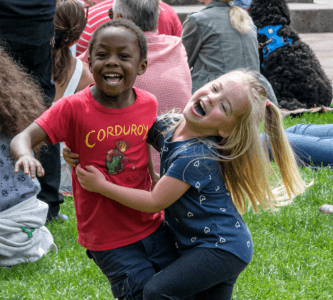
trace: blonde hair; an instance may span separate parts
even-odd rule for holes
[[[205,143],[208,147],[212,149],[212,157],[201,157],[201,159],[214,159],[221,162],[221,170],[227,189],[230,191],[233,202],[240,213],[244,213],[246,208],[246,196],[254,211],[258,213],[258,203],[265,209],[268,208],[274,210],[278,207],[291,203],[293,198],[303,192],[308,185],[304,182],[299,173],[296,157],[291,147],[285,134],[279,109],[272,103],[267,107],[267,94],[266,90],[258,80],[255,74],[245,69],[241,69],[227,73],[236,75],[244,84],[244,88],[248,98],[250,100],[248,109],[238,116],[236,124],[227,138],[223,138],[219,144],[207,139],[200,139],[200,141]],[[272,148],[273,156],[282,178],[282,181],[275,172],[269,160],[267,147],[264,146],[260,138],[259,129],[259,123],[264,118],[264,131],[268,135]],[[168,131],[172,130],[182,122],[183,118],[179,121],[175,121]],[[275,183],[272,185],[269,179],[273,179]]]
[[[237,32],[243,35],[247,35],[251,32],[252,28],[249,15],[248,14],[245,10],[235,5],[232,5],[228,13],[231,25]],[[220,1],[228,3],[232,1],[229,0],[220,0]]]

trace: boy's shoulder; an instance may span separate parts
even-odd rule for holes
[[[90,86],[92,85],[89,85],[89,86],[82,90],[72,95],[67,96],[60,99],[56,102],[66,102],[69,104],[76,105],[80,103],[84,103],[92,99],[93,99],[93,97],[90,91]]]
[[[158,105],[157,104],[157,99],[155,95],[145,90],[139,89],[133,86],[133,88],[137,97],[137,98],[140,102],[144,102],[145,104],[150,103]]]

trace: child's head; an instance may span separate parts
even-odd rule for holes
[[[0,80],[1,84],[0,101],[0,123],[1,131],[13,137],[22,131],[27,127],[44,112],[46,108],[43,103],[42,93],[36,82],[26,73],[24,69],[14,62],[10,56],[5,51],[1,45],[0,47]]]
[[[266,90],[258,81],[253,73],[246,70],[236,70],[223,75],[215,80],[210,82],[195,92],[184,110],[184,115],[188,122],[192,122],[202,129],[202,134],[208,136],[220,136],[224,138],[235,139],[239,140],[243,136],[246,129],[259,124],[262,118],[264,110],[267,102],[267,95]]]
[[[133,33],[136,37],[136,41],[138,45],[140,51],[141,57],[142,60],[147,59],[147,50],[148,52],[147,42],[145,37],[141,29],[132,22],[126,19],[116,19],[104,23],[101,25],[95,30],[89,43],[88,50],[89,56],[91,56],[92,52],[95,42],[101,31],[107,28],[112,27],[122,27],[127,29]]]
[[[135,24],[128,20],[122,19],[117,19],[102,24],[94,33],[89,45],[89,55],[88,59],[90,71],[92,72],[98,90],[111,97],[116,97],[127,92],[131,89],[136,79],[137,75],[142,75],[145,71],[147,67],[147,42],[142,32]]]
[[[71,66],[70,64],[71,54],[69,47],[75,43],[80,37],[86,25],[86,18],[84,9],[78,1],[74,0],[62,0],[57,3],[56,13],[54,18],[55,34],[54,46],[52,51],[53,65],[53,78],[55,82],[59,82],[63,84],[67,81],[67,76]]]
[[[266,90],[252,72],[245,70],[237,70],[228,73],[209,83],[197,91],[192,97],[184,110],[184,117],[188,128],[202,138],[206,136],[221,136],[222,138],[219,143],[215,143],[210,140],[203,140],[217,150],[218,158],[221,162],[221,168],[226,185],[232,194],[233,200],[240,212],[244,212],[246,203],[244,194],[257,212],[259,203],[264,207],[274,208],[274,206],[281,205],[280,200],[286,198],[285,196],[279,199],[272,191],[271,187],[275,185],[287,193],[289,200],[293,196],[303,192],[306,185],[299,175],[295,156],[285,134],[279,109],[271,102],[267,107],[267,95]],[[272,148],[274,160],[278,167],[285,187],[282,189],[281,183],[270,163],[268,157],[268,153],[260,139],[259,124],[264,119],[264,130],[269,138]],[[271,185],[270,178],[276,181]]]

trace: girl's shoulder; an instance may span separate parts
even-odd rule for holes
[[[76,92],[77,92],[81,91],[88,87],[91,84],[95,83],[92,73],[90,72],[88,64],[84,62],[82,62],[82,73]]]

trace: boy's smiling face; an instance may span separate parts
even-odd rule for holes
[[[136,35],[129,29],[122,27],[108,27],[102,30],[97,37],[92,50],[91,55],[88,59],[90,71],[92,72],[96,85],[96,99],[99,103],[100,100],[106,104],[100,103],[105,106],[109,106],[107,102],[114,102],[116,108],[126,107],[134,103],[130,98],[132,87],[137,76],[145,72],[147,65],[147,60],[141,58],[141,53],[138,41]]]

